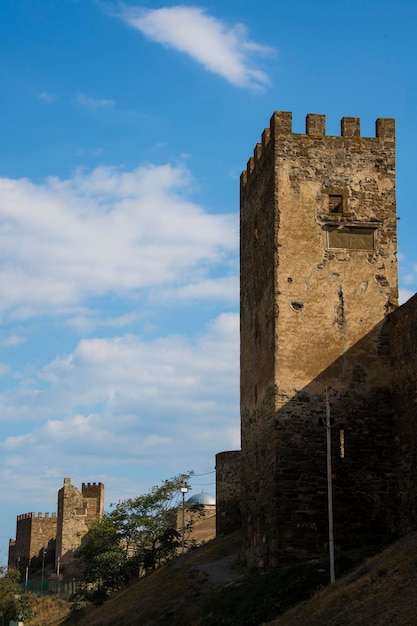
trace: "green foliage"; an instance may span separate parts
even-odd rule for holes
[[[100,605],[109,594],[142,575],[162,565],[175,555],[181,545],[181,535],[176,529],[176,507],[180,503],[181,487],[186,486],[192,472],[163,481],[161,485],[155,486],[146,494],[130,499],[122,500],[112,506],[113,510],[103,516],[101,520],[92,525],[76,555],[84,561],[84,577],[87,583],[81,593],[83,597]],[[189,517],[185,530],[187,536],[191,532],[193,516]],[[197,514],[201,514],[200,507],[193,507]]]
[[[33,612],[27,597],[21,593],[21,587],[19,583],[20,577],[18,570],[0,568],[0,617],[6,620],[21,620],[28,619],[32,616]]]

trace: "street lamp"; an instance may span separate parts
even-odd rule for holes
[[[188,487],[184,486],[182,488],[181,486],[182,500],[182,554],[184,554],[185,546],[185,495],[188,491]]]

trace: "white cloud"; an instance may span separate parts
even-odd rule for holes
[[[73,476],[75,484],[84,480],[101,480],[112,485],[117,497],[126,497],[139,488],[131,477],[140,465],[140,481],[145,483],[147,470],[153,485],[156,471],[161,478],[192,468],[212,468],[217,450],[239,446],[238,389],[238,315],[222,314],[200,336],[166,335],[149,341],[144,326],[156,323],[149,315],[146,298],[166,303],[207,299],[235,303],[237,296],[237,215],[212,215],[189,198],[194,184],[186,167],[145,165],[130,171],[102,167],[90,172],[79,170],[68,180],[51,178],[39,185],[27,180],[0,179],[0,279],[2,283],[1,311],[6,321],[2,345],[17,345],[23,337],[30,337],[26,361],[0,366],[0,374],[12,376],[12,384],[0,396],[0,415],[2,426],[0,480],[29,501],[42,503],[45,495],[60,487],[63,476]],[[42,319],[13,329],[6,325],[10,319],[44,315],[65,315],[66,323],[82,333],[102,327],[104,334],[114,334],[115,328],[132,330],[130,335],[82,339],[75,348],[64,348],[55,327],[46,337],[47,354],[30,355],[34,330],[45,327]],[[130,492],[123,492],[112,474],[114,465],[123,466]],[[37,468],[37,476],[24,481],[33,467]],[[152,337],[161,329],[153,328]],[[139,325],[144,336],[137,335]]]
[[[26,342],[26,339],[20,335],[14,334],[12,334],[6,338],[5,339],[0,341],[0,344],[5,347],[13,347],[21,344]]]
[[[162,290],[155,290],[154,299],[161,301],[166,301],[172,299],[190,301],[220,300],[226,302],[238,303],[239,299],[239,279],[238,272],[232,276],[228,276],[220,277],[215,279],[205,278],[177,288],[170,288]]]
[[[404,288],[400,288],[399,291],[399,305],[403,304],[413,296],[417,293],[413,290],[408,289]]]
[[[57,358],[42,369],[36,378],[32,373],[29,379],[23,379],[18,390],[0,396],[1,415],[3,419],[53,419],[57,416],[73,415],[81,406],[86,407],[88,416],[99,405],[103,415],[111,416],[112,420],[126,419],[133,414],[145,427],[149,416],[159,415],[159,420],[172,422],[175,415],[179,416],[175,428],[191,413],[194,418],[213,413],[213,406],[230,398],[230,389],[237,386],[238,352],[238,314],[222,314],[201,339],[191,341],[182,336],[170,336],[147,342],[132,334],[109,339],[83,339],[71,354]],[[187,404],[188,408],[182,417],[182,412]],[[215,410],[220,416],[225,412]]]
[[[405,284],[409,285],[414,283],[416,279],[416,278],[415,274],[413,272],[409,272],[409,273],[402,276],[402,283]]]
[[[259,89],[269,84],[269,79],[265,72],[255,67],[251,58],[256,54],[271,54],[272,49],[249,40],[246,28],[241,24],[230,27],[218,19],[208,15],[203,8],[179,5],[155,10],[137,7],[124,7],[119,15],[124,21],[150,39],[187,54],[206,69],[219,75],[234,85]]]
[[[88,333],[96,329],[105,327],[110,328],[122,328],[132,324],[138,320],[140,316],[137,312],[126,313],[117,317],[100,318],[95,311],[86,310],[81,313],[70,318],[67,322],[68,325],[83,333]]]
[[[99,99],[93,98],[82,93],[78,93],[76,96],[76,102],[81,105],[89,109],[94,110],[101,108],[111,107],[114,106],[114,101],[109,99]]]
[[[417,265],[412,261],[410,261],[402,251],[398,251],[397,257],[398,259],[399,285],[400,285],[399,292],[399,303],[403,304],[415,294],[417,290]]]
[[[42,92],[38,94],[38,98],[42,101],[44,102],[51,103],[55,101],[56,99],[56,97],[52,94],[49,93],[45,91],[42,91]]]
[[[238,367],[238,314],[221,314],[211,325],[202,337],[192,340],[180,335],[174,335],[147,341],[133,334],[110,338],[81,339],[73,353],[54,359],[36,374],[30,372],[24,376],[18,389],[6,394],[0,394],[0,414],[3,419],[53,419],[57,416],[64,417],[76,413],[80,407],[87,407],[87,413],[92,414],[99,405],[101,414],[126,418],[133,413],[137,419],[146,421],[151,414],[160,415],[160,419],[172,422],[172,415],[181,415],[184,406],[188,404],[187,415],[193,414],[195,418],[212,412],[212,406],[230,399],[230,389],[237,385]],[[179,417],[179,422],[186,418]]]
[[[39,476],[67,476],[80,464],[95,476],[105,474],[110,465],[158,466],[162,478],[185,469],[212,467],[216,451],[239,447],[238,389],[239,385],[239,314],[225,313],[216,318],[201,336],[192,340],[184,336],[169,336],[146,342],[134,334],[115,338],[82,340],[71,354],[54,359],[37,375],[21,381],[20,389],[0,395],[0,415],[5,419],[35,419],[39,425],[31,431],[6,437],[0,444],[1,455],[0,476],[7,477],[10,490],[31,467],[37,466]],[[124,497],[120,487],[118,497]]]
[[[109,167],[100,167],[90,172],[80,170],[69,180],[50,178],[43,184],[35,184],[28,180],[0,179],[0,279],[2,286],[0,312],[19,319],[41,314],[74,313],[90,296],[99,297],[112,293],[123,297],[140,290],[162,287],[178,290],[195,281],[197,270],[201,281],[211,279],[210,272],[237,256],[237,216],[210,214],[189,199],[192,183],[186,167],[166,165],[157,166],[147,165],[128,172]],[[210,288],[216,292],[216,280],[212,279]],[[216,293],[221,299],[224,289],[220,286]]]

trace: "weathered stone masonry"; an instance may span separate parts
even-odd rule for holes
[[[399,505],[398,520],[399,532],[403,535],[417,528],[417,294],[391,315],[389,320],[390,340],[393,369],[392,391],[393,399],[393,423],[394,439],[396,443],[396,473],[398,484]]]
[[[49,560],[54,559],[57,522],[56,512],[51,515],[48,513],[37,513],[31,512],[17,516],[16,533],[16,540],[10,540],[8,561],[9,567],[21,569],[24,572],[27,567],[40,565],[42,561],[42,553],[45,549],[46,555]]]
[[[74,550],[80,546],[82,537],[87,533],[91,523],[99,519],[103,515],[104,509],[104,485],[101,483],[82,483],[81,493],[76,487],[71,484],[70,478],[65,478],[63,487],[58,491],[58,521],[56,543],[56,558],[60,560],[61,564],[71,562]]]
[[[240,479],[241,465],[241,455],[240,451],[229,451],[216,454],[216,487],[217,499],[216,522],[216,534],[226,533],[234,530],[240,528],[242,519],[241,508],[241,483]]]
[[[65,478],[63,487],[58,491],[58,514],[40,513],[29,513],[17,516],[16,539],[9,542],[9,550],[8,563],[9,567],[18,567],[24,576],[27,568],[34,572],[40,569],[43,560],[45,565],[54,565],[55,571],[61,571],[72,562],[74,550],[79,547],[91,524],[103,515],[104,507],[104,485],[100,483],[83,483],[80,491],[71,484],[70,478]]]
[[[241,469],[235,476],[241,479],[242,523],[247,536],[249,562],[259,565],[273,566],[295,557],[302,558],[323,554],[327,548],[326,443],[325,431],[318,424],[325,411],[325,391],[328,387],[335,424],[332,433],[333,444],[335,536],[338,547],[387,542],[399,533],[398,515],[405,498],[410,498],[399,491],[398,419],[393,421],[393,408],[400,403],[394,392],[402,386],[392,368],[392,329],[401,326],[401,315],[388,316],[397,306],[395,163],[395,128],[393,119],[377,119],[375,137],[361,137],[359,118],[342,118],[340,137],[326,136],[324,115],[307,115],[305,134],[292,134],[292,114],[276,112],[241,177]],[[222,486],[217,486],[218,532],[223,531],[221,518]],[[403,473],[407,474],[414,458],[412,454],[402,459]],[[409,514],[404,514],[403,528],[413,525]],[[227,452],[222,465],[227,466]]]

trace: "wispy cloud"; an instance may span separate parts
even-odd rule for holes
[[[239,383],[239,317],[237,313],[224,313],[213,319],[198,337],[190,338],[183,335],[171,335],[147,341],[133,334],[109,338],[82,339],[72,352],[55,358],[36,373],[30,372],[22,378],[18,387],[0,395],[0,418],[17,424],[17,420],[32,420],[32,428],[18,434],[12,434],[0,441],[0,478],[7,480],[10,490],[35,464],[39,475],[71,475],[76,479],[80,462],[96,476],[105,473],[114,464],[128,464],[143,467],[157,461],[161,477],[189,468],[200,468],[202,457],[213,462],[215,451],[239,447],[238,389]],[[124,497],[120,485],[117,498]]]
[[[97,99],[86,95],[82,93],[78,93],[76,96],[76,101],[78,104],[91,110],[96,110],[102,108],[111,107],[115,104],[113,100],[109,99]]]
[[[35,184],[28,180],[0,179],[0,278],[2,286],[0,312],[15,319],[26,319],[34,315],[63,313],[74,316],[90,297],[101,297],[111,293],[120,297],[163,287],[179,290],[190,284],[189,296],[193,299],[197,284],[211,279],[208,286],[217,301],[228,294],[222,286],[216,287],[216,275],[221,283],[226,275],[237,275],[237,268],[229,268],[227,263],[238,254],[237,215],[213,215],[190,200],[192,180],[186,167],[168,165],[141,166],[132,171],[122,171],[118,168],[100,167],[90,172],[78,171],[68,181],[50,177],[44,184]]]
[[[239,300],[239,282],[238,271],[236,267],[236,273],[232,276],[225,276],[214,279],[202,277],[198,280],[178,288],[159,290],[155,290],[154,297],[160,301],[175,298],[179,300],[193,301],[218,300],[225,302],[237,303]]]
[[[74,316],[68,320],[67,324],[80,332],[88,333],[99,328],[122,328],[130,325],[137,321],[140,316],[138,313],[128,313],[115,317],[104,318],[99,318],[96,312],[91,310],[92,311],[86,311]]]
[[[413,296],[414,296],[416,291],[405,288],[400,288],[399,291],[399,304],[403,304]]]
[[[401,286],[399,290],[399,302],[402,304],[415,294],[417,289],[417,265],[408,259],[402,251],[399,251],[397,256],[398,260],[399,282]]]
[[[5,339],[0,341],[0,345],[4,346],[5,347],[12,347],[25,343],[26,339],[20,335],[14,334],[12,334],[6,338]]]
[[[237,24],[231,27],[215,17],[208,15],[204,8],[182,5],[152,10],[147,8],[124,6],[117,16],[150,39],[170,48],[186,53],[208,70],[219,75],[231,83],[241,87],[256,89],[263,88],[269,84],[269,78],[263,70],[257,68],[253,58],[257,55],[269,55],[275,51],[271,48],[250,40],[245,25]]]
[[[200,332],[189,337],[173,330],[158,337],[148,310],[161,305],[173,307],[195,300],[237,304],[237,280],[238,222],[236,214],[214,214],[191,200],[194,183],[185,165],[146,165],[127,171],[114,167],[100,167],[90,171],[78,169],[70,179],[49,178],[42,184],[23,179],[0,178],[0,280],[2,284],[0,311],[5,320],[3,346],[18,346],[21,337],[30,336],[31,327],[42,325],[44,315],[62,319],[79,334],[101,329],[101,336],[85,338],[65,349],[52,332],[47,355],[24,363],[0,363],[0,414],[4,434],[0,442],[0,479],[13,489],[22,489],[24,475],[36,464],[38,480],[32,481],[30,497],[40,501],[51,477],[73,476],[75,482],[98,477],[111,484],[112,465],[141,466],[141,477],[157,463],[161,478],[189,468],[201,468],[202,458],[213,460],[218,449],[239,447],[238,384],[239,317],[236,312],[219,314]],[[11,325],[35,315],[34,324]],[[113,498],[124,497],[119,484]],[[83,476],[77,476],[82,463]]]
[[[56,99],[56,97],[52,94],[49,93],[45,91],[43,91],[38,94],[39,101],[40,100],[47,103],[51,103],[55,101]]]

